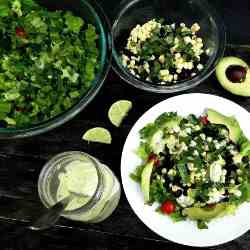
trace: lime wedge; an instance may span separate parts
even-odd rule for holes
[[[96,142],[108,144],[111,144],[112,138],[110,133],[107,129],[100,127],[97,127],[90,129],[86,131],[82,137],[82,139],[87,141],[90,142]]]
[[[120,126],[123,120],[126,116],[132,107],[132,102],[127,100],[120,100],[112,104],[108,112],[108,116],[112,124],[118,127]]]

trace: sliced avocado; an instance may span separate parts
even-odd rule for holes
[[[164,143],[163,136],[164,134],[162,130],[159,130],[155,133],[154,133],[150,141],[150,144],[149,144],[152,151],[153,152],[156,154],[160,154],[159,153],[164,151],[165,145],[165,141]]]
[[[250,71],[247,63],[242,60],[242,59],[235,57],[224,57],[219,63],[216,68],[216,75],[218,80],[222,86],[224,88],[228,91],[236,95],[245,96],[250,96]]]
[[[208,221],[214,218],[218,217],[222,217],[228,214],[233,214],[236,208],[235,206],[227,203],[219,203],[221,204],[217,204],[215,207],[211,208],[206,208],[192,207],[183,209],[183,215],[193,220],[199,220]]]
[[[142,172],[141,179],[141,187],[144,197],[145,204],[146,203],[148,203],[150,199],[150,184],[151,176],[154,165],[154,161],[151,161],[147,163]]]
[[[243,138],[245,141],[245,137],[243,133],[237,120],[233,117],[226,116],[212,109],[208,109],[207,112],[208,120],[212,123],[216,124],[220,124],[224,125],[228,128],[229,132],[230,139],[235,143],[239,143],[242,142]]]

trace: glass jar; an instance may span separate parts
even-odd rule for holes
[[[72,151],[59,154],[54,157],[45,165],[40,174],[38,184],[38,190],[41,201],[46,207],[50,207],[68,195],[71,195],[69,203],[62,214],[62,216],[72,220],[82,221],[89,223],[95,223],[100,222],[110,216],[117,206],[120,198],[120,184],[116,177],[110,169],[95,158],[85,153],[77,151]]]

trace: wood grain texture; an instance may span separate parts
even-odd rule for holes
[[[178,245],[165,240],[149,230],[135,215],[129,205],[123,192],[118,207],[112,216],[102,223],[91,225],[87,225],[62,219],[58,223],[54,228],[42,233],[32,233],[25,230],[30,220],[38,216],[42,208],[37,192],[37,182],[40,171],[47,160],[58,153],[70,150],[77,150],[84,151],[93,155],[108,165],[120,179],[120,158],[124,142],[129,131],[138,118],[146,111],[155,104],[174,95],[164,94],[153,94],[136,89],[130,86],[117,77],[115,73],[111,70],[103,87],[98,95],[86,109],[68,123],[48,133],[24,140],[0,141],[0,249],[6,250],[51,249],[74,249],[78,250],[83,249],[111,250],[116,249],[122,250],[141,249],[145,248],[152,249],[188,250],[192,248]],[[250,32],[242,29],[250,20],[250,5],[248,0],[234,1],[230,0],[216,1],[209,1],[215,5],[227,25],[229,33],[229,40],[233,42],[244,43],[250,40]],[[115,128],[108,120],[107,115],[108,109],[112,103],[120,99],[127,99],[133,101],[133,108],[120,128]],[[241,105],[250,111],[250,98],[236,97],[224,91],[212,77],[194,89],[184,92],[189,93],[195,92],[215,94],[232,100]],[[88,129],[95,126],[103,126],[111,131],[113,140],[111,145],[89,144],[81,140],[82,134]],[[250,249],[250,233],[247,233],[238,239],[224,245],[206,249],[223,250],[245,250]],[[113,8],[108,8],[117,1],[111,0],[100,0],[112,20]]]

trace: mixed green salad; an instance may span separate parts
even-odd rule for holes
[[[97,46],[97,41],[98,37],[95,27],[91,24],[85,23],[82,18],[74,15],[68,11],[49,11],[32,0],[2,0],[0,3],[0,123],[2,127],[25,127],[45,121],[56,116],[72,107],[86,92],[90,88],[96,72],[99,67],[98,61],[99,53]]]
[[[207,228],[207,223],[215,218],[221,217],[228,214],[233,214],[238,206],[244,202],[250,201],[250,142],[243,133],[237,120],[233,117],[229,117],[209,108],[204,116],[198,117],[192,114],[186,117],[182,117],[173,112],[161,114],[154,122],[147,125],[140,131],[141,142],[136,154],[142,159],[142,164],[131,174],[131,178],[141,184],[141,188],[144,195],[145,203],[150,204],[156,202],[160,204],[157,211],[168,215],[175,221],[180,221],[190,219],[197,222],[198,228],[203,229]]]

